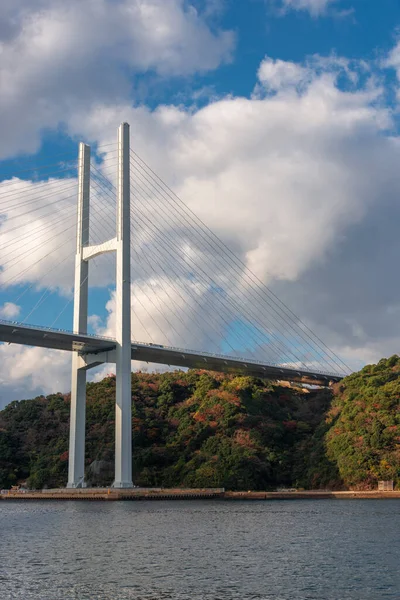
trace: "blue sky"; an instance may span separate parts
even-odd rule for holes
[[[57,233],[68,227],[67,249],[73,253],[74,197],[74,170],[61,169],[65,161],[75,159],[79,140],[106,147],[97,165],[112,180],[114,164],[111,152],[118,124],[125,119],[131,123],[133,147],[248,266],[354,368],[399,350],[400,330],[395,323],[400,289],[392,276],[400,248],[397,241],[399,140],[398,132],[400,61],[400,5],[394,0],[208,0],[87,0],[65,4],[59,0],[6,0],[0,38],[2,48],[0,118],[3,134],[0,143],[0,190],[5,208],[10,207],[9,178],[17,176],[12,199],[60,197],[64,185],[65,214],[60,212],[59,229],[53,229],[44,199],[39,223],[4,210],[0,232],[0,261],[3,268],[0,291],[0,316],[70,329],[72,320],[71,283],[73,268],[68,259],[57,268]],[[176,290],[171,264],[166,262],[152,279],[139,265],[135,273],[142,286],[137,293],[135,337],[179,345],[207,345],[213,331],[220,331],[222,351],[234,343],[235,329],[213,322],[208,332],[193,331],[193,340],[186,337],[193,317],[176,324],[170,304]],[[42,350],[1,346],[3,399],[69,388],[69,361]],[[112,335],[114,311],[112,261],[104,262],[91,271],[90,330]],[[6,266],[12,258],[26,271],[9,286]],[[50,254],[33,270],[28,262],[37,257],[32,239]],[[230,274],[214,272],[219,285],[234,290]],[[179,240],[183,232],[160,221],[160,227]],[[20,244],[8,246],[19,232],[27,256],[21,256]],[[47,372],[31,374],[40,360],[47,365]],[[148,294],[155,294],[157,311],[148,303]],[[144,236],[141,251],[155,243]],[[45,187],[50,172],[56,180]],[[54,171],[40,168],[55,163]],[[247,329],[238,323],[236,333]],[[171,278],[162,280],[161,270]],[[233,325],[237,316],[228,316]]]

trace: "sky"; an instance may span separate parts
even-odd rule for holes
[[[72,329],[72,296],[74,237],[76,171],[73,167],[79,140],[90,144],[99,170],[114,180],[116,129],[123,120],[131,124],[132,147],[253,272],[353,369],[400,351],[400,285],[397,273],[399,255],[400,189],[400,4],[393,0],[114,0],[1,0],[0,37],[0,318]],[[207,293],[192,282],[192,295],[177,294],[166,265],[167,275],[139,271],[141,288],[133,286],[133,337],[143,341],[207,347],[207,339],[219,329],[207,312]],[[70,354],[5,344],[0,345],[0,407],[13,400],[70,389]],[[90,331],[112,336],[115,313],[112,260],[99,261],[90,274]],[[188,333],[196,306],[208,328]],[[36,214],[14,209],[25,198],[34,198]],[[226,332],[222,350],[228,350],[241,327],[232,321],[233,333]],[[137,224],[139,254],[152,244]],[[215,279],[235,287],[231,274],[216,270]],[[107,365],[90,375],[98,379],[115,368]],[[164,233],[179,235],[161,219]],[[146,292],[155,294],[157,305],[149,304]],[[112,222],[112,206],[106,206],[107,222]],[[155,320],[165,318],[162,334]]]

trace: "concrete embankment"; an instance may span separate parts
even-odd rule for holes
[[[292,500],[299,499],[350,499],[354,498],[363,499],[371,499],[396,498],[400,499],[400,491],[385,492],[377,491],[317,491],[276,492],[257,492],[253,491],[247,492],[226,492],[222,495],[225,499],[234,500],[279,500],[288,499]]]
[[[237,500],[290,500],[313,499],[317,500],[332,499],[400,499],[400,491],[385,492],[377,491],[299,491],[287,492],[283,491],[277,492],[230,492],[220,488],[202,489],[176,489],[146,488],[123,489],[119,490],[111,488],[87,488],[74,490],[68,489],[58,489],[38,491],[11,491],[0,495],[0,500],[58,500],[115,501],[128,500],[132,501],[151,500],[169,500],[212,499]]]
[[[224,491],[223,489],[214,488],[208,489],[174,489],[152,488],[117,489],[109,488],[85,488],[83,489],[56,489],[37,491],[11,491],[5,494],[0,494],[0,499],[5,500],[102,500],[107,501],[134,500],[138,501],[143,500],[170,500],[193,499],[207,499],[220,498]]]

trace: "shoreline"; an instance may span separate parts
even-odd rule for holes
[[[227,491],[221,488],[201,489],[181,489],[145,488],[122,489],[100,488],[66,489],[68,488],[37,491],[10,491],[5,494],[0,494],[0,500],[59,500],[102,501],[133,501],[156,500],[206,500],[211,499],[232,500],[299,500],[312,499],[316,500],[333,499],[400,499],[400,491],[391,491],[385,492],[376,490],[370,491],[335,491],[319,490],[286,492],[282,491],[278,492],[256,491],[241,492]]]

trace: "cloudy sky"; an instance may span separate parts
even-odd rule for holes
[[[76,172],[69,166],[76,157],[78,141],[84,140],[95,149],[98,170],[113,180],[115,134],[120,121],[130,122],[133,148],[256,275],[353,368],[400,351],[400,286],[398,278],[400,203],[400,148],[399,125],[400,85],[400,8],[397,0],[127,0],[2,0],[0,31],[0,318],[71,329]],[[225,351],[234,341],[210,315],[207,292],[193,281],[190,294],[172,283],[169,263],[155,271],[137,268],[133,289],[133,338],[215,350],[216,336],[225,334]],[[69,389],[70,355],[39,349],[0,344],[0,407],[11,400]],[[112,335],[114,311],[113,262],[103,258],[91,269],[90,330]],[[152,240],[136,221],[138,259]],[[241,285],[217,266],[214,275],[218,285]],[[165,233],[178,235],[177,230],[157,214]],[[108,216],[112,227],[112,206],[105,206]],[[192,259],[204,265],[204,255]],[[148,215],[157,209],[148,202]],[[204,331],[195,323],[208,322]],[[107,221],[99,214],[99,225]]]

